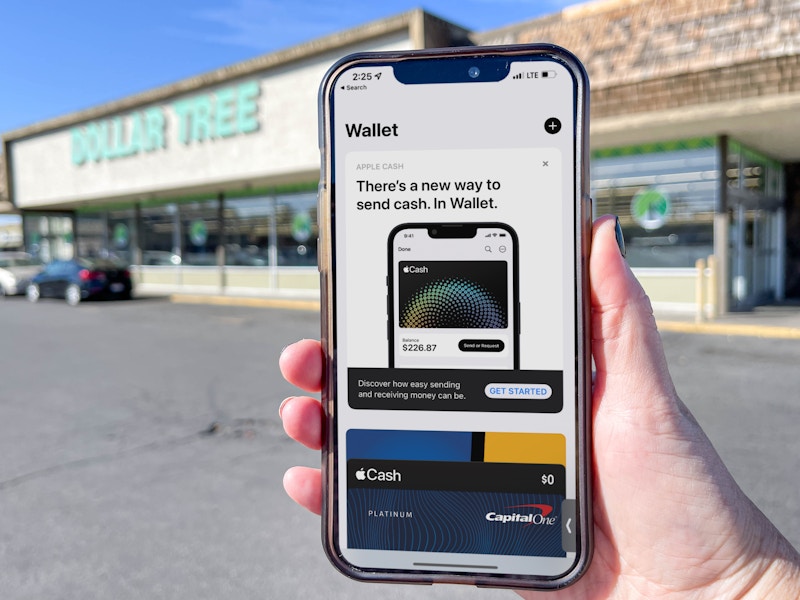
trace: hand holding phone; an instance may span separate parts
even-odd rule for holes
[[[596,536],[597,552],[602,556],[564,597],[594,597],[623,598],[640,593],[646,587],[650,596],[675,595],[676,589],[691,590],[702,597],[719,598],[720,593],[777,597],[796,597],[800,588],[800,556],[738,487],[692,416],[676,395],[648,299],[620,253],[612,216],[596,221],[591,260],[594,310],[598,325],[593,342],[597,362],[597,376],[594,394],[597,455],[597,509],[603,534]],[[281,356],[281,371],[289,382],[311,393],[320,390],[323,362],[320,343],[305,339],[288,347]],[[303,395],[287,398],[281,406],[282,421],[289,436],[316,450],[321,447],[320,430],[323,419],[318,401]],[[319,470],[294,466],[284,476],[285,489],[296,502],[319,515],[321,490]],[[725,540],[723,555],[718,544],[708,545],[709,540]],[[753,553],[754,540],[763,553]],[[687,568],[702,563],[703,569]]]
[[[508,587],[557,588],[572,582],[585,570],[591,555],[590,468],[587,405],[589,379],[586,259],[591,215],[586,198],[586,79],[578,60],[554,46],[522,46],[392,54],[361,54],[343,59],[329,71],[320,93],[325,162],[321,184],[321,272],[324,293],[323,342],[327,366],[322,398],[326,416],[323,481],[324,541],[329,558],[344,573],[363,580],[466,583]]]

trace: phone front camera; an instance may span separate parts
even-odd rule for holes
[[[437,236],[438,234],[438,229],[434,228],[433,227],[430,231],[430,235],[433,236]]]
[[[477,66],[473,66],[468,69],[468,73],[469,77],[474,79],[480,76],[480,70]]]

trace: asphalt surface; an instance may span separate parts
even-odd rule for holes
[[[293,340],[318,334],[317,316],[314,312],[244,307],[174,304],[160,299],[89,303],[73,308],[58,300],[30,304],[20,297],[0,301],[0,390],[0,596],[5,599],[80,598],[150,599],[293,598],[368,599],[496,598],[510,593],[461,587],[375,586],[352,582],[334,572],[322,554],[318,519],[295,507],[281,491],[282,473],[292,464],[318,465],[318,456],[285,438],[276,411],[282,398],[296,392],[280,378],[276,364],[280,350]],[[667,333],[663,335],[677,389],[705,428],[739,483],[795,546],[800,546],[800,516],[796,474],[800,465],[800,369],[800,341]]]

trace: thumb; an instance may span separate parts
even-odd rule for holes
[[[643,408],[641,398],[676,398],[649,299],[625,260],[617,241],[623,237],[615,216],[603,216],[594,223],[590,268],[592,314],[592,350],[596,368],[595,397],[614,404],[616,411],[626,412]],[[609,387],[620,393],[605,394]]]

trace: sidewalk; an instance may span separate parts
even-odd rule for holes
[[[659,331],[715,335],[740,336],[800,340],[800,303],[790,305],[777,305],[757,307],[751,311],[726,314],[715,319],[697,323],[693,314],[656,312]],[[320,304],[317,291],[309,291],[301,294],[269,296],[231,292],[222,295],[215,289],[199,289],[191,293],[177,289],[143,289],[139,287],[136,293],[140,296],[155,296],[168,297],[171,302],[176,303],[258,307],[313,311],[319,312]]]
[[[792,305],[776,305],[756,307],[753,311],[729,313],[712,320],[696,322],[694,315],[659,313],[655,315],[660,331],[716,335],[743,336],[782,339],[793,339],[800,340],[800,304]]]

